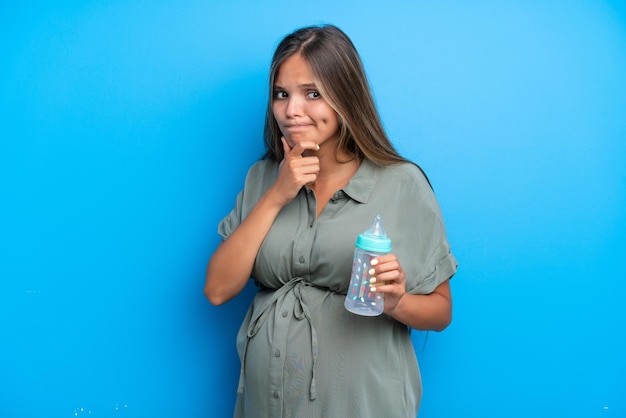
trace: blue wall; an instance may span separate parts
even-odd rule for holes
[[[451,242],[461,265],[453,282],[454,322],[444,333],[413,333],[426,387],[421,417],[626,417],[625,274],[622,267],[626,243],[626,9],[624,1],[362,1],[348,3],[326,0],[310,3],[274,0],[263,2],[163,1],[63,1],[2,3],[0,15],[0,417],[176,417],[231,416],[239,368],[233,340],[253,290],[216,309],[202,295],[205,263],[218,242],[216,226],[232,205],[248,166],[260,156],[266,73],[273,47],[284,34],[307,23],[333,22],[348,32],[362,54],[386,128],[401,151],[421,164],[431,177],[446,218]]]

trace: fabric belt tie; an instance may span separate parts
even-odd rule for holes
[[[292,279],[274,292],[272,296],[259,311],[251,318],[247,333],[247,337],[244,344],[238,389],[238,393],[243,393],[244,380],[245,374],[245,365],[248,343],[250,339],[256,335],[267,319],[272,307],[280,301],[292,290],[296,299],[293,312],[294,316],[297,320],[307,320],[310,326],[311,338],[312,370],[312,374],[310,388],[310,400],[315,400],[317,396],[315,374],[316,364],[318,353],[318,344],[317,335],[311,319],[310,311],[303,298],[302,291],[302,286],[311,286],[301,277],[297,277]]]

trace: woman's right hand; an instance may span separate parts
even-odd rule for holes
[[[307,150],[312,151],[319,151],[319,145],[313,141],[306,141],[298,142],[292,149],[284,137],[281,140],[283,145],[284,157],[279,166],[279,172],[277,178],[270,191],[276,198],[281,206],[288,204],[297,194],[302,187],[315,182],[320,169],[319,160],[318,156],[314,155],[304,155]]]
[[[219,305],[231,299],[242,290],[250,277],[258,251],[265,237],[281,208],[292,200],[303,186],[315,182],[319,171],[319,158],[315,155],[307,155],[320,149],[314,141],[303,141],[298,143],[291,149],[286,140],[282,138],[285,156],[279,167],[279,172],[275,182],[256,204],[231,235],[219,245],[208,264],[206,274],[205,293],[208,299],[215,305]]]

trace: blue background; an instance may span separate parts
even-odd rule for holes
[[[231,416],[239,369],[234,337],[254,289],[250,288],[225,306],[213,307],[203,298],[204,266],[218,242],[217,223],[231,209],[248,167],[261,155],[266,74],[273,49],[282,36],[299,26],[324,22],[337,24],[349,34],[362,55],[386,129],[401,152],[422,165],[435,185],[460,269],[453,280],[454,322],[444,333],[413,333],[425,388],[420,417],[626,417],[625,273],[626,216],[626,6],[623,1],[577,0],[573,1],[280,1],[48,1],[2,2],[0,14],[0,417],[186,417]]]

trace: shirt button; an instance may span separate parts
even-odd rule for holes
[[[280,397],[279,396],[278,392],[274,391],[273,393],[273,397],[276,398]]]
[[[287,317],[288,313],[287,311],[283,311],[281,315],[282,315],[283,318]]]
[[[280,357],[280,350],[276,350],[274,355],[276,356],[274,357],[278,357],[276,358]]]
[[[299,263],[304,263],[305,261],[305,260],[304,256],[300,256],[299,259]]]

